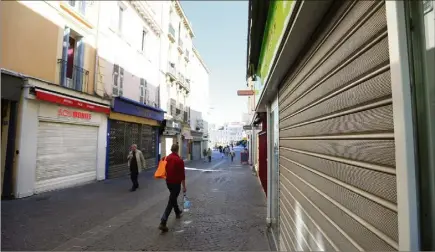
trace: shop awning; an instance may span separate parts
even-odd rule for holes
[[[58,104],[64,106],[72,107],[99,113],[110,114],[110,107],[102,104],[98,104],[90,101],[86,101],[77,97],[68,96],[63,94],[59,94],[52,91],[47,90],[37,87],[35,87],[36,98],[41,100]]]

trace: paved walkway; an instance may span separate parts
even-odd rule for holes
[[[190,162],[185,166],[199,169],[187,171],[187,183],[188,195],[193,204],[191,210],[185,214],[181,220],[175,220],[173,213],[168,221],[169,233],[161,234],[157,228],[160,217],[167,201],[168,192],[163,181],[153,179],[151,170],[140,175],[140,189],[132,193],[128,192],[131,183],[128,178],[104,181],[70,189],[46,193],[24,199],[2,202],[2,250],[56,250],[60,251],[73,250],[107,251],[112,250],[157,251],[180,250],[239,250],[262,251],[268,250],[267,240],[265,234],[265,223],[266,207],[265,198],[257,179],[252,174],[248,166],[241,166],[238,157],[232,165],[230,160],[217,158],[210,163],[199,161]]]

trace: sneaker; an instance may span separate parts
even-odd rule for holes
[[[132,188],[128,191],[133,192],[137,190],[134,188]]]
[[[168,228],[166,225],[166,224],[161,223],[158,228],[163,232],[168,232],[169,229]]]

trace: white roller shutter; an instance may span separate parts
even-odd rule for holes
[[[337,6],[333,7],[322,23],[305,50],[303,56],[279,91],[280,145],[280,226],[282,242],[286,246],[280,250],[319,250],[332,251],[379,250],[386,251],[398,249],[398,216],[395,167],[395,151],[388,40],[385,1],[336,1]]]
[[[39,122],[38,134],[37,153],[36,174],[35,193],[43,192],[72,186],[95,180],[96,179],[97,157],[97,145],[98,127],[71,124],[47,122]]]

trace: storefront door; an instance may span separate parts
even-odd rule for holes
[[[420,195],[420,225],[421,245],[420,250],[435,250],[435,154],[435,74],[434,70],[435,66],[435,1],[410,1],[405,3],[405,9],[408,21],[412,20],[413,27],[407,29],[409,52],[411,56],[411,64],[412,82],[414,93],[414,111],[416,122],[416,136],[418,160]]]
[[[270,137],[270,144],[269,148],[270,152],[271,162],[270,166],[271,170],[271,180],[270,178],[271,186],[271,211],[272,227],[272,231],[276,240],[274,244],[279,244],[279,188],[279,131],[278,102],[276,98],[276,101],[272,104],[269,123],[271,136]]]

